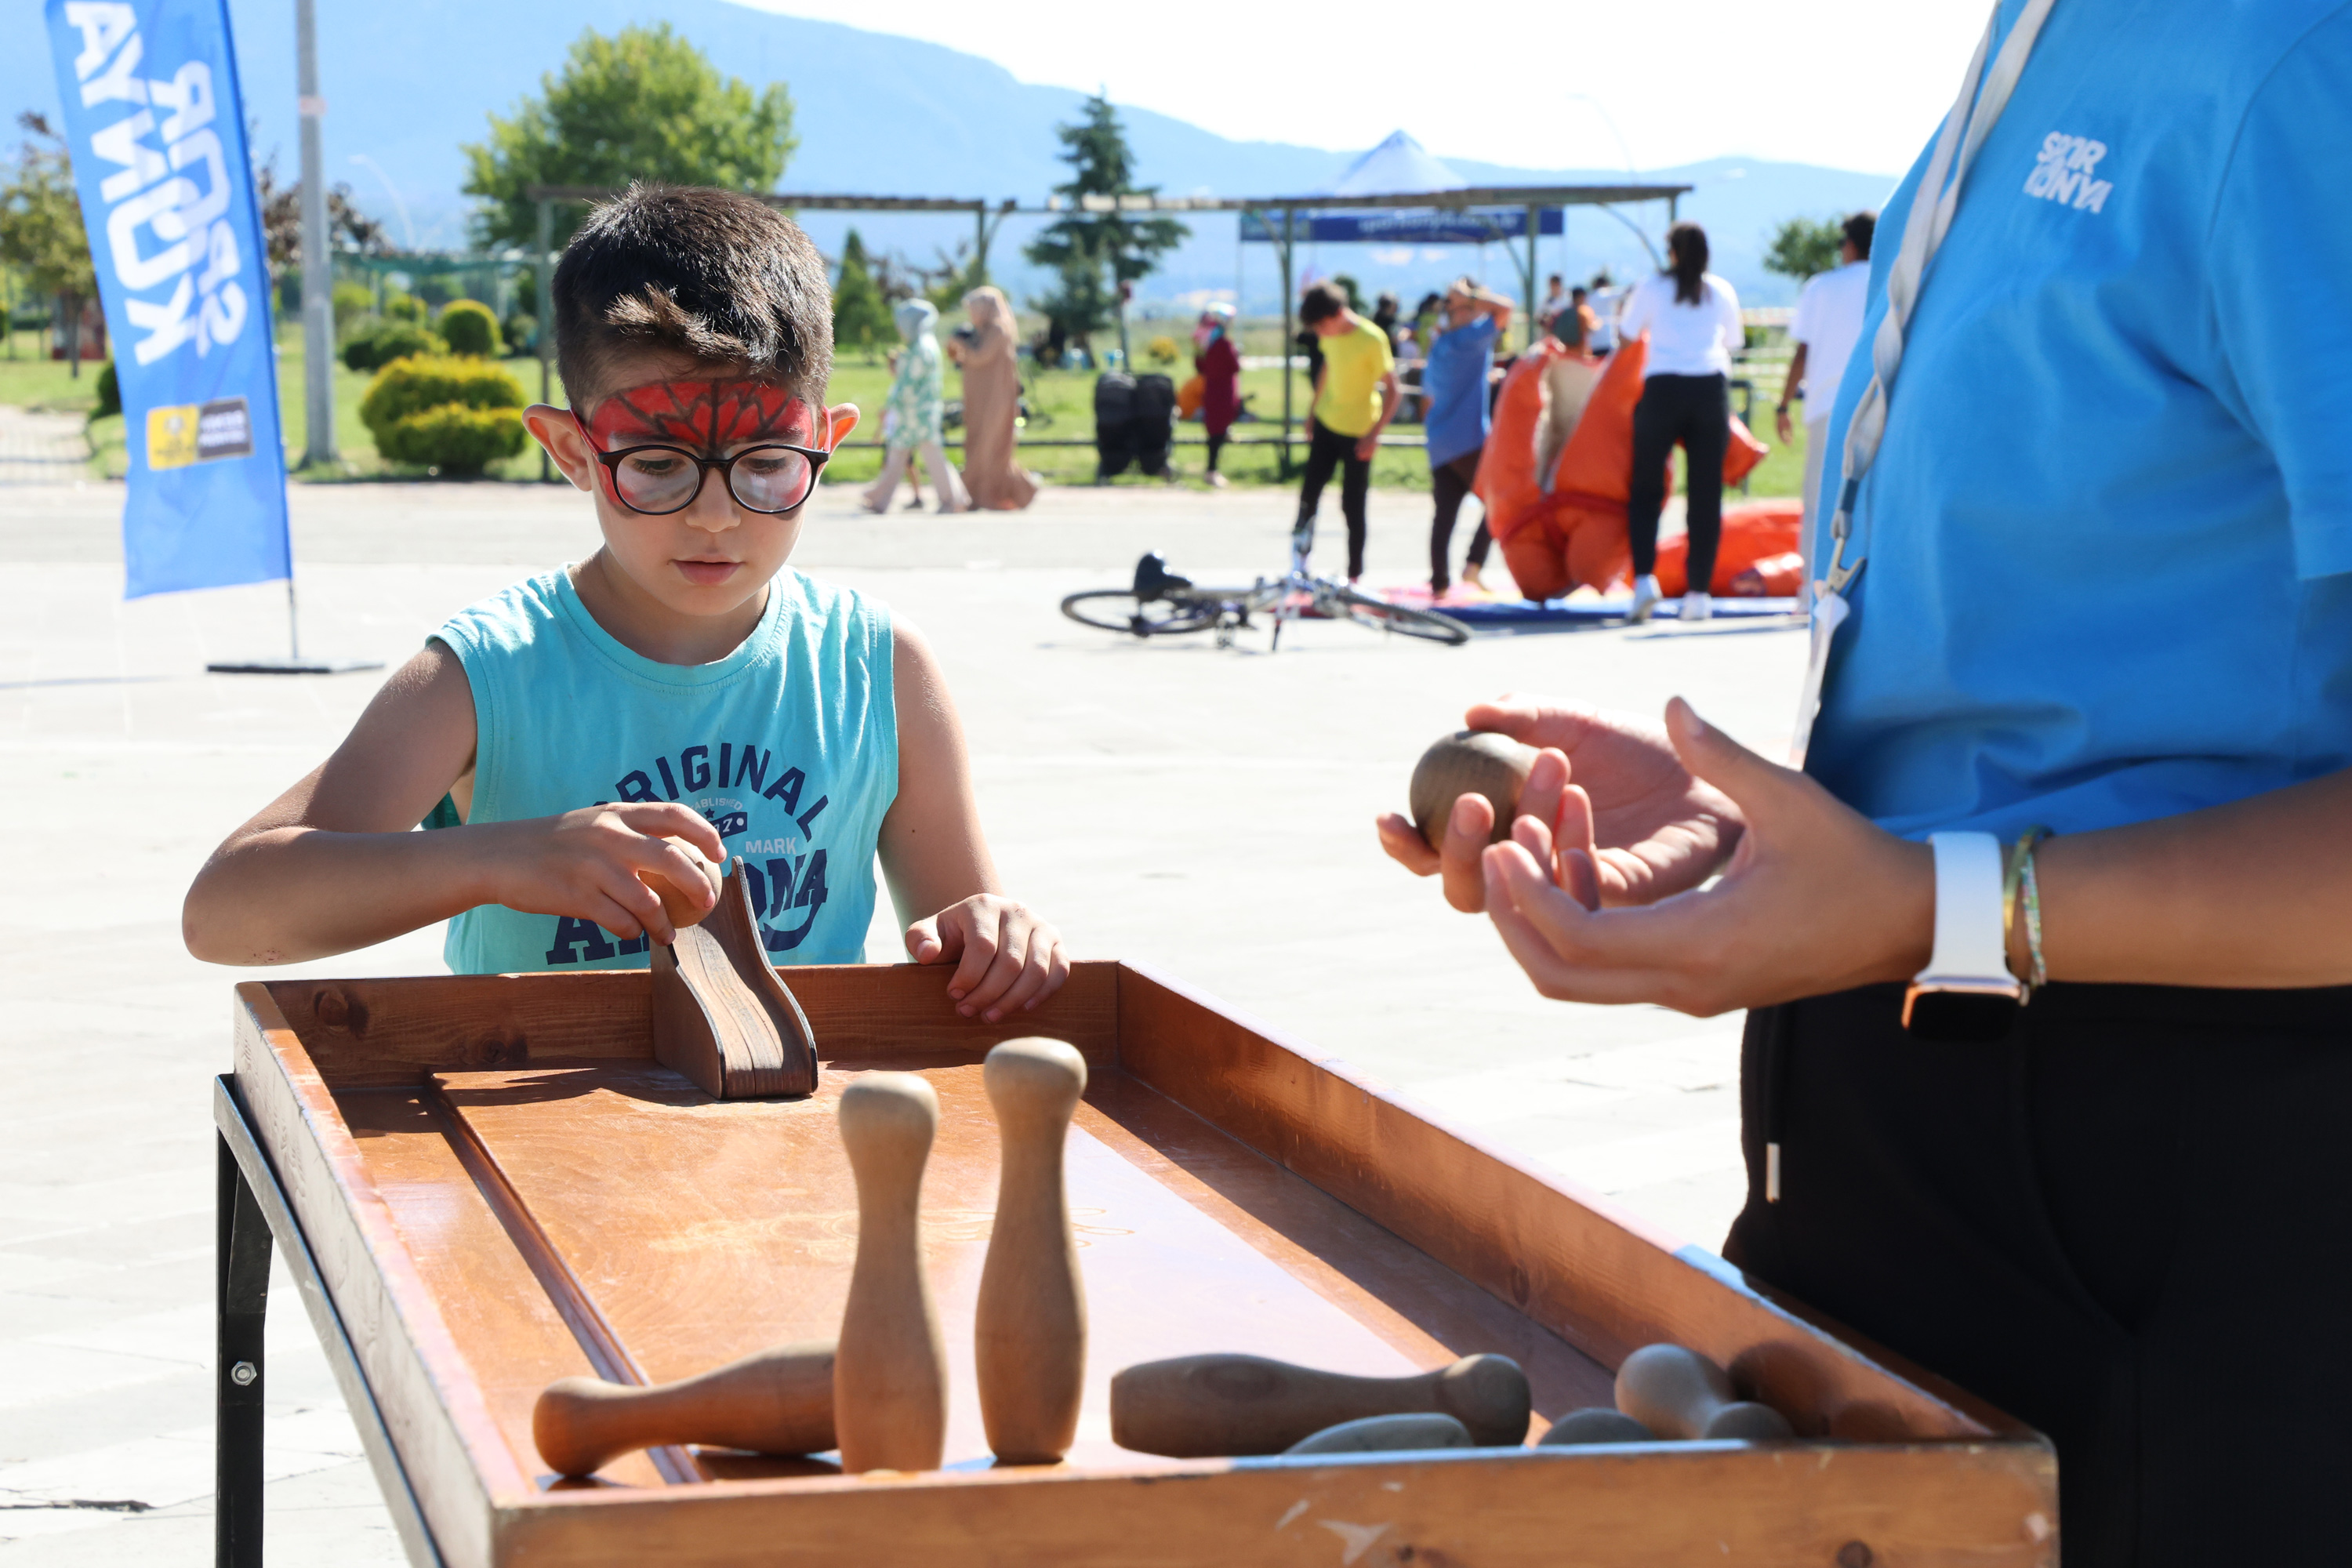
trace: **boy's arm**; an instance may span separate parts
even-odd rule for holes
[[[184,935],[191,953],[209,963],[273,964],[328,955],[378,942],[485,903],[588,918],[624,936],[646,929],[665,942],[676,934],[643,872],[686,889],[708,885],[667,836],[683,837],[715,859],[721,847],[710,825],[689,807],[663,803],[592,807],[554,817],[417,832],[411,830],[473,768],[477,731],[470,688],[456,655],[434,642],[389,679],[333,755],[225,840],[194,880],[184,906]]]
[[[894,628],[894,688],[899,743],[898,793],[880,828],[877,849],[913,959],[921,963],[958,963],[949,988],[962,1015],[995,1021],[1014,1010],[1033,1007],[1063,984],[1070,966],[1058,932],[1027,907],[1004,895],[981,826],[961,722],[932,650],[918,632],[900,622]]]

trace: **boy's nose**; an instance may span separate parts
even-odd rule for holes
[[[735,502],[720,471],[709,470],[700,491],[682,515],[689,525],[715,533],[726,531],[739,525]]]

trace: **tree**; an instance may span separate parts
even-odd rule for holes
[[[12,179],[0,189],[0,261],[18,270],[30,291],[54,299],[68,334],[66,351],[72,376],[79,374],[79,326],[84,304],[96,290],[94,269],[66,142],[39,113],[27,111],[18,118],[26,134]]]
[[[895,340],[897,334],[889,309],[873,278],[866,248],[854,227],[845,234],[837,279],[834,288],[834,331],[836,347],[856,346],[871,360],[877,346]]]
[[[268,266],[274,278],[299,271],[301,187],[299,181],[280,188],[278,184],[274,159],[256,171],[256,195],[264,231]],[[392,248],[384,225],[361,212],[354,204],[349,184],[331,184],[328,192],[328,246],[369,254],[384,254]]]
[[[541,76],[541,97],[522,99],[511,118],[491,115],[487,141],[463,146],[470,168],[464,190],[486,203],[476,214],[477,237],[485,244],[534,245],[537,232],[537,205],[523,194],[531,184],[619,188],[636,179],[753,191],[773,189],[797,143],[792,132],[794,108],[785,85],[774,82],[757,96],[740,78],[723,77],[699,50],[663,22],[651,27],[626,26],[610,37],[587,29],[572,46],[561,74]],[[584,216],[574,204],[557,210],[553,238],[562,244]]]
[[[1118,316],[1124,334],[1123,312],[1118,310],[1121,289],[1155,271],[1160,256],[1189,237],[1188,227],[1172,218],[1137,216],[1117,210],[1087,212],[1085,198],[1155,195],[1160,187],[1135,184],[1133,161],[1121,123],[1106,96],[1099,92],[1086,100],[1079,121],[1056,128],[1072,179],[1054,188],[1073,210],[1040,233],[1024,252],[1031,262],[1056,269],[1060,281],[1055,292],[1029,302],[1066,334],[1082,341]]]
[[[1843,237],[1842,221],[1834,218],[1814,220],[1801,216],[1783,221],[1774,231],[1762,263],[1766,268],[1801,282],[1839,266],[1840,247]]]

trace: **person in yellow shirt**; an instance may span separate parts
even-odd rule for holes
[[[1311,443],[1304,474],[1292,548],[1303,563],[1312,547],[1314,524],[1322,491],[1337,467],[1342,469],[1341,505],[1349,537],[1348,580],[1354,584],[1362,575],[1366,536],[1366,504],[1371,462],[1380,435],[1398,409],[1401,393],[1389,339],[1376,323],[1349,310],[1344,293],[1330,282],[1318,282],[1306,291],[1300,309],[1301,321],[1319,338],[1324,360],[1310,413]]]

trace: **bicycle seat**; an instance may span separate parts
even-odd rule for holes
[[[1154,599],[1161,596],[1171,588],[1188,588],[1193,585],[1190,578],[1170,572],[1163,557],[1156,552],[1145,553],[1138,562],[1134,575],[1132,592],[1138,599]]]

